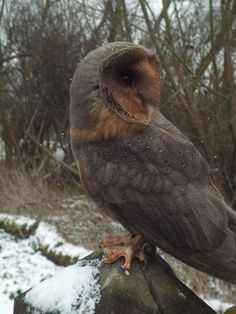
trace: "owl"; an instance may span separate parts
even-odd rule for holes
[[[232,283],[236,284],[236,213],[225,202],[221,194],[212,183],[208,164],[194,145],[184,134],[162,115],[158,107],[160,103],[160,64],[153,52],[142,46],[125,42],[113,42],[98,48],[91,52],[79,63],[73,78],[70,91],[70,134],[72,151],[80,174],[81,180],[87,192],[103,212],[122,224],[129,231],[129,236],[118,238],[108,238],[103,241],[105,255],[104,262],[111,263],[120,258],[124,258],[123,268],[129,270],[134,257],[144,261],[143,245],[148,242],[160,248],[180,260],[204,272]]]

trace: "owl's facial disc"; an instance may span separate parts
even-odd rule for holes
[[[150,55],[144,50],[140,48],[130,48],[110,56],[103,64],[100,70],[101,80],[101,96],[106,105],[124,120],[133,123],[149,124],[152,118],[153,109],[159,104],[160,94],[159,64],[154,55]]]

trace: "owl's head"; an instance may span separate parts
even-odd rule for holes
[[[160,99],[160,86],[159,63],[154,54],[149,50],[142,46],[124,42],[114,42],[101,47],[91,52],[80,62],[73,79],[71,86],[71,105],[70,112],[71,126],[75,133],[78,129],[80,133],[85,130],[89,132],[96,129],[96,133],[99,134],[98,128],[102,129],[107,134],[107,138],[115,132],[115,124],[118,129],[124,129],[124,126],[131,127],[141,126],[149,124],[152,118],[153,109],[158,106]]]

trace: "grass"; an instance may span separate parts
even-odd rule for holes
[[[32,208],[37,204],[50,198],[54,197],[54,193],[50,190],[49,190],[47,185],[39,178],[34,178],[26,173],[25,171],[13,168],[11,169],[6,169],[2,167],[0,169],[0,204],[10,212],[15,212],[19,213],[23,212],[26,214],[31,214]]]
[[[16,168],[7,169],[0,165],[0,206],[3,211],[7,211],[8,213],[21,214],[32,216],[39,218],[44,217],[47,212],[53,212],[55,202],[59,201],[70,196],[69,188],[65,189],[61,182],[54,181],[49,183],[40,176],[33,173],[28,173],[24,170]]]

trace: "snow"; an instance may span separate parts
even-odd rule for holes
[[[69,256],[72,258],[82,258],[91,252],[82,247],[78,247],[68,243],[59,235],[55,227],[51,226],[47,223],[41,222],[33,235],[32,235],[27,239],[18,239],[12,235],[8,234],[4,230],[0,229],[0,285],[0,314],[13,314],[13,299],[19,294],[29,289],[43,279],[52,276],[57,270],[63,268],[56,265],[40,253],[39,249],[41,245],[56,253]],[[36,220],[21,216],[4,214],[0,214],[0,221],[3,222],[12,223],[19,226],[19,228],[23,226],[27,229],[29,229],[36,224]]]
[[[42,247],[47,247],[48,250],[56,253],[57,254],[67,255],[71,257],[80,259],[86,256],[92,252],[83,247],[79,247],[72,244],[66,242],[58,233],[55,227],[48,224],[44,222],[40,222],[33,236],[31,236],[31,239],[38,248],[44,246]],[[37,220],[22,216],[5,214],[0,212],[0,222],[4,222],[9,224],[13,224],[19,226],[19,229],[24,226],[25,229],[29,230],[37,224]]]
[[[31,244],[31,239],[18,240],[13,236],[0,229],[0,270],[1,268],[0,277],[0,313],[5,314],[13,314],[13,299],[20,293],[25,291],[43,279],[54,274],[56,270],[60,268],[50,261],[39,252],[35,252]]]
[[[47,247],[47,249],[52,251],[58,254],[68,255],[72,257],[72,258],[76,258],[80,259],[90,254],[92,252],[90,251],[89,251],[83,247],[79,247],[69,243],[65,242],[65,241],[57,232],[56,228],[44,222],[41,222],[36,230],[35,234],[33,238],[33,241],[35,241],[37,245]]]
[[[34,219],[28,218],[28,217],[12,215],[1,213],[0,214],[0,222],[4,222],[6,223],[18,225],[19,227],[20,228],[24,226],[26,230],[29,230],[36,225],[37,221]]]
[[[2,139],[0,137],[0,160],[5,160],[5,145]]]
[[[204,301],[212,308],[216,311],[219,312],[219,311],[223,312],[227,310],[228,309],[234,305],[226,302],[222,302],[219,300],[213,299],[209,300],[205,299]]]
[[[82,198],[78,199],[68,198],[63,200],[61,203],[61,207],[65,208],[66,209],[70,208],[72,209],[78,207],[78,208],[81,207],[87,206],[91,208],[91,206],[95,208],[96,208],[95,204],[89,202],[87,198],[83,198],[83,196],[79,196]]]
[[[58,272],[52,277],[40,283],[26,294],[25,298],[25,302],[38,310],[42,310],[43,312],[52,311],[59,311],[59,313],[68,314],[93,314],[95,311],[95,307],[100,299],[100,286],[98,282],[98,278],[100,262],[99,260],[95,260],[91,261],[79,261],[76,265],[70,266]]]

